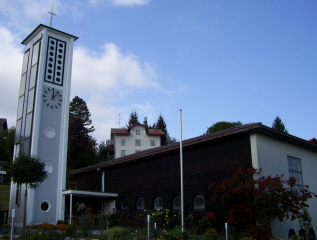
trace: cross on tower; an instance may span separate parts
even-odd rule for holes
[[[52,4],[52,8],[51,12],[49,12],[47,13],[51,14],[50,19],[50,27],[52,27],[52,19],[53,15],[57,16],[56,15],[55,13],[54,15],[53,9],[53,5],[55,4]]]

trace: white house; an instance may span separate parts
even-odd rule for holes
[[[161,129],[150,129],[145,126],[141,124],[135,124],[128,128],[111,128],[111,139],[110,143],[114,145],[114,158],[118,158],[145,150],[153,148],[160,147],[161,145],[161,136],[165,134]]]

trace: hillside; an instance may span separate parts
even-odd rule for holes
[[[10,185],[8,184],[0,184],[0,210],[5,209],[9,207],[10,188]]]

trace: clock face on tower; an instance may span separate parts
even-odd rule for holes
[[[43,100],[43,104],[50,108],[51,109],[56,109],[61,106],[62,106],[62,94],[61,90],[55,88],[49,87],[48,87],[43,90],[43,96],[42,94]]]

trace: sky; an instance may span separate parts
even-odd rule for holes
[[[258,122],[270,127],[277,115],[281,118],[290,134],[306,140],[317,137],[316,126],[317,114],[316,110],[317,68],[317,0],[60,0],[0,0],[0,118],[7,118],[9,127],[15,126],[18,95],[23,52],[22,40],[40,24],[50,25],[50,10],[54,4],[53,28],[66,32],[79,38],[74,45],[71,91],[71,98],[78,96],[84,99],[90,111],[93,124],[96,130],[91,135],[99,142],[110,139],[110,129],[126,126],[131,111],[136,111],[141,123],[146,116],[149,124],[155,123],[161,113],[166,123],[169,135],[179,140],[182,132],[182,140],[199,136],[205,133],[208,127],[219,121],[240,121],[244,124]],[[182,131],[180,129],[180,109],[182,109]]]

